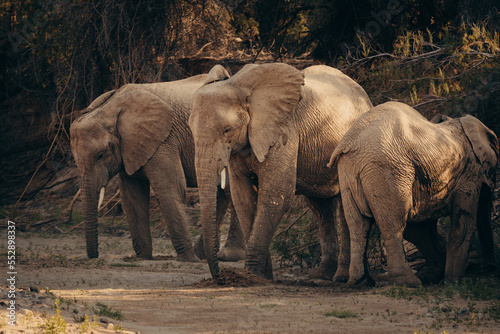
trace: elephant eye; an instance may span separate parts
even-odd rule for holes
[[[103,152],[99,152],[96,157],[96,160],[100,160],[104,155],[104,150]]]
[[[224,135],[228,133],[231,129],[232,128],[228,127],[224,129],[223,133]]]

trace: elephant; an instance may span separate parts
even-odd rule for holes
[[[193,96],[193,108],[189,121],[195,144],[195,162],[200,198],[201,219],[205,250],[212,278],[218,278],[219,266],[217,258],[216,196],[218,186],[225,187],[228,179],[232,199],[246,244],[245,268],[258,276],[270,279],[274,278],[269,248],[280,219],[289,207],[294,194],[304,194],[319,219],[322,259],[318,270],[321,276],[331,279],[346,280],[349,252],[338,239],[347,241],[342,215],[338,214],[339,209],[338,185],[335,171],[325,168],[331,153],[345,133],[358,117],[372,107],[369,97],[361,86],[338,70],[324,65],[312,66],[300,71],[294,67],[283,63],[248,64],[232,77],[222,66],[216,65],[208,74],[207,82]],[[339,225],[338,232],[334,225]]]
[[[495,266],[494,247],[491,226],[492,201],[499,150],[499,143],[496,135],[475,117],[468,115],[454,119],[444,116],[439,116],[431,122],[410,106],[399,102],[387,102],[375,107],[360,117],[342,139],[332,155],[328,165],[337,167],[344,211],[350,235],[351,257],[348,285],[354,286],[370,279],[366,261],[367,236],[374,221],[379,227],[386,251],[388,280],[398,285],[419,286],[423,281],[415,275],[406,261],[402,241],[403,237],[414,243],[426,258],[434,261],[437,273],[445,281],[454,282],[463,277],[466,267],[471,239],[477,227],[483,255],[487,265]],[[431,254],[439,248],[436,244],[436,219],[449,215],[451,223],[448,234],[445,255]]]
[[[87,254],[89,258],[98,258],[98,247],[97,215],[99,189],[106,186],[112,177],[119,175],[119,187],[122,206],[127,218],[135,252],[138,257],[152,259],[152,243],[149,222],[150,188],[159,200],[160,206],[178,261],[198,261],[193,248],[186,220],[183,204],[186,196],[186,187],[196,187],[196,176],[194,164],[194,144],[192,135],[187,123],[192,103],[192,95],[205,82],[206,74],[177,81],[147,84],[128,84],[117,90],[110,91],[95,99],[72,124],[70,130],[72,152],[81,175],[81,189],[84,214]],[[234,251],[244,255],[244,246],[239,225],[230,228],[229,245],[224,251],[229,255]],[[217,222],[221,222],[229,203],[229,196],[223,191],[218,191]]]

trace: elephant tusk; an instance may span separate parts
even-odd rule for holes
[[[100,191],[99,199],[98,204],[98,208],[99,210],[102,204],[103,204],[105,193],[105,187],[102,187]]]
[[[221,172],[221,189],[225,189],[226,185],[226,168],[225,166]]]

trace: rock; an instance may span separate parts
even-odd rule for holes
[[[109,323],[106,327],[106,329],[110,330],[114,330],[115,328],[114,324],[113,323]]]
[[[452,310],[450,306],[442,306],[441,308],[441,312],[446,313],[446,312],[450,312]]]
[[[40,292],[40,288],[36,286],[30,286],[30,291],[33,292],[39,293]]]
[[[34,313],[30,310],[26,309],[21,309],[19,312],[19,314],[27,316],[32,316],[33,314]]]
[[[38,310],[47,310],[52,309],[51,307],[43,303],[39,305],[37,305]]]
[[[101,317],[100,320],[101,323],[108,324],[110,323],[110,319],[109,319],[105,317]]]

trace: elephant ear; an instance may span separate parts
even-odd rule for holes
[[[90,111],[91,111],[102,105],[107,101],[115,94],[116,90],[112,90],[102,94],[93,101],[85,110],[85,112]]]
[[[222,81],[228,79],[230,76],[228,72],[223,66],[219,65],[215,65],[210,71],[207,75],[204,85],[209,84],[215,82]]]
[[[119,106],[120,110],[117,122],[117,130],[120,137],[120,149],[125,169],[128,175],[132,175],[146,163],[157,150],[160,144],[163,143],[170,133],[172,126],[173,108],[155,95],[145,91],[139,90],[129,92],[125,93],[120,97]]]
[[[251,64],[244,67],[229,80],[236,86],[242,88],[247,95],[247,101],[250,114],[250,121],[248,129],[248,134],[249,140],[252,150],[259,162],[263,162],[269,150],[282,136],[287,129],[287,125],[292,118],[296,106],[302,97],[302,86],[304,83],[304,76],[302,72],[291,66],[283,63],[276,63],[259,65]]]
[[[499,153],[499,143],[497,138],[493,131],[492,131],[476,118],[472,116],[468,115],[459,119],[463,129],[472,147],[474,154],[485,170],[489,171],[496,168],[497,161]],[[493,186],[493,184],[488,184],[489,186]],[[486,182],[490,183],[492,182],[488,181]]]

